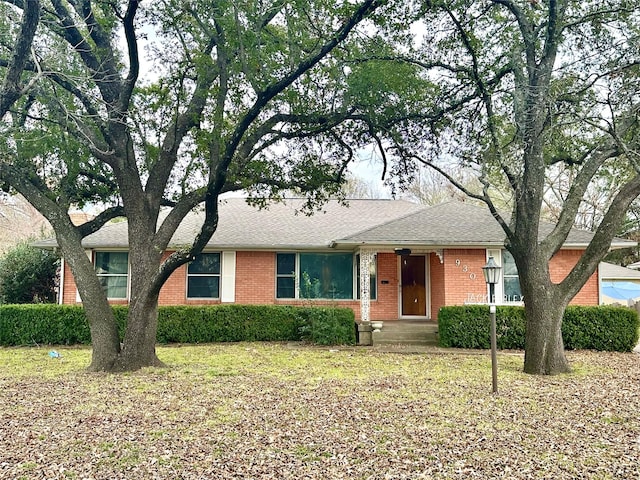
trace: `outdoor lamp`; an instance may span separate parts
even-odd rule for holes
[[[499,280],[501,267],[495,263],[494,256],[490,256],[488,260],[486,265],[482,267],[484,277],[486,282],[489,286],[492,291],[495,285]],[[490,300],[489,304],[493,298],[493,295],[491,291]]]
[[[491,335],[491,352],[492,374],[492,388],[493,393],[497,393],[498,389],[497,378],[497,351],[496,328],[496,311],[494,289],[495,291],[495,285],[499,280],[501,267],[497,265],[492,255],[488,259],[487,264],[482,268],[485,281],[489,287],[489,305],[490,309]]]

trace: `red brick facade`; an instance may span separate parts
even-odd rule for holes
[[[447,305],[461,305],[467,303],[479,303],[483,298],[486,302],[487,288],[483,278],[482,267],[486,262],[486,249],[446,249],[440,253],[425,253],[427,261],[427,312],[434,320],[440,307]],[[238,251],[235,255],[235,289],[233,293],[234,303],[245,304],[309,304],[310,300],[290,299],[276,299],[276,253],[267,251]],[[400,317],[401,284],[399,274],[399,258],[394,252],[378,252],[377,257],[377,298],[370,303],[370,320],[393,320]],[[186,289],[187,279],[185,265],[175,271],[164,285],[160,294],[160,305],[197,304],[219,304],[221,300],[187,299]],[[577,250],[561,250],[550,263],[552,281],[561,281],[576,263],[582,251]],[[573,300],[572,304],[597,305],[599,301],[598,277],[596,272]],[[72,304],[77,302],[76,286],[68,267],[65,263],[63,283],[63,303]],[[360,300],[319,300],[312,303],[345,306],[353,309],[358,319],[360,318]],[[114,303],[123,303],[126,301],[114,301]]]

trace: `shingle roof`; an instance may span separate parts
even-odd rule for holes
[[[599,267],[600,277],[604,280],[633,280],[640,281],[640,272],[632,269],[613,264],[606,262],[600,262]]]
[[[336,240],[336,244],[380,244],[392,242],[401,245],[460,246],[504,246],[505,233],[487,208],[464,202],[452,201],[422,209],[400,219],[393,220],[365,231]],[[565,242],[565,247],[585,247],[592,237],[592,233],[573,229]],[[543,239],[552,231],[553,225],[549,223],[542,223],[540,229],[539,239]]]
[[[333,239],[343,237],[419,210],[425,207],[406,201],[382,200],[348,200],[348,208],[335,201],[331,201],[322,207],[321,211],[309,216],[299,212],[303,204],[302,199],[292,199],[282,203],[275,203],[262,210],[249,205],[241,198],[231,198],[220,202],[218,227],[208,245],[214,248],[257,249],[296,249],[327,248]],[[106,225],[101,229],[83,240],[83,246],[90,248],[127,248],[127,222],[119,222]],[[185,218],[171,240],[170,247],[177,247],[191,243],[200,229],[205,215],[201,212],[193,212]],[[44,241],[38,244],[45,247]]]
[[[333,246],[348,248],[365,244],[381,246],[423,246],[429,248],[464,246],[500,246],[504,244],[505,234],[486,208],[463,202],[449,202],[430,207],[399,200],[348,200],[348,208],[336,201],[330,201],[311,217],[299,212],[304,200],[295,199],[273,204],[262,210],[249,205],[241,197],[222,200],[218,228],[208,244],[210,248],[231,249],[315,249]],[[100,230],[84,239],[83,244],[86,248],[127,248],[127,222],[107,224]],[[199,230],[204,217],[202,213],[195,212],[188,215],[177,230],[168,247],[172,248],[190,244]],[[593,234],[573,229],[564,247],[585,247]],[[43,248],[56,246],[55,239],[35,243]],[[634,242],[616,239],[614,243],[616,247],[636,245]],[[542,237],[551,231],[552,225],[547,224],[540,228]]]

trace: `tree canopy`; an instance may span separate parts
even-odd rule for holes
[[[524,370],[533,373],[554,373],[567,370],[560,332],[561,312],[596,269],[633,200],[640,192],[638,145],[640,18],[633,2],[522,1],[500,0],[477,2],[449,0],[432,2],[421,19],[425,35],[406,47],[406,52],[386,59],[390,62],[402,61],[419,69],[419,75],[432,81],[436,88],[428,92],[432,107],[416,112],[386,132],[387,146],[396,156],[388,156],[394,174],[401,177],[414,169],[416,164],[431,165],[471,197],[484,201],[505,232],[506,244],[516,260],[527,313],[527,349]],[[550,280],[549,263],[562,246],[591,194],[607,191],[606,207],[592,222],[594,237],[575,267],[559,284]],[[443,161],[476,171],[479,188],[468,188],[442,167]],[[555,207],[556,228],[544,239],[536,234],[551,202]],[[557,202],[550,197],[550,179],[562,177],[563,186]],[[495,202],[496,190],[509,200],[506,216]]]
[[[345,169],[370,129],[363,111],[372,104],[357,105],[351,100],[363,88],[360,74],[347,67],[359,59],[361,45],[367,43],[386,15],[387,1],[335,2],[320,0],[311,2],[159,1],[154,3],[50,0],[42,2],[31,54],[21,64],[20,87],[5,91],[19,91],[2,123],[0,179],[23,195],[51,221],[66,262],[71,267],[91,323],[94,350],[92,370],[130,369],[159,362],[154,353],[158,290],[174,269],[192,259],[206,244],[216,230],[218,195],[233,190],[247,190],[260,205],[264,198],[277,199],[287,190],[308,197],[308,208],[339,192]],[[127,329],[122,349],[104,291],[81,245],[81,239],[120,214],[128,217],[131,296]],[[16,39],[0,46],[6,80],[13,75],[11,59],[26,36],[12,26],[19,15],[26,20],[28,3],[9,1],[0,3],[1,27]],[[197,207],[204,208],[206,219],[194,241],[163,259],[163,253],[185,214]],[[68,208],[88,202],[106,207],[94,220],[76,228],[69,221]]]

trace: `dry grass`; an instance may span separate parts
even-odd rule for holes
[[[121,375],[83,373],[91,355],[88,349],[61,348],[62,360],[49,358],[47,349],[0,349],[0,479],[287,479],[550,478],[639,478],[640,436],[640,354],[570,353],[574,374],[544,379],[521,374],[522,355],[500,354],[500,395],[492,396],[488,354],[385,354],[359,348],[334,350],[277,344],[239,344],[159,348],[159,356],[172,367]]]

